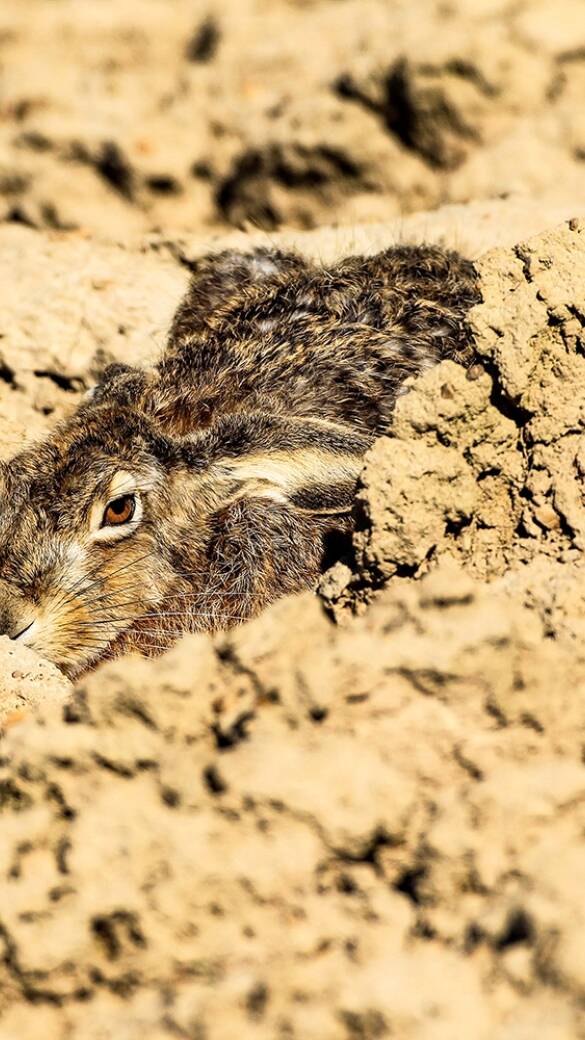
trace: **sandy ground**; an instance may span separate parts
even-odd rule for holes
[[[254,622],[218,638],[189,637],[158,661],[120,660],[103,666],[75,687],[35,655],[0,638],[0,1040],[379,1040],[577,1040],[585,1037],[585,810],[585,501],[585,191],[582,182],[585,16],[579,3],[538,4],[323,2],[127,3],[15,3],[2,8],[0,132],[0,453],[6,458],[72,408],[107,360],[151,361],[159,352],[193,258],[209,247],[281,240],[325,260],[415,238],[454,244],[476,259],[484,301],[470,315],[479,360],[469,373],[448,361],[415,382],[397,409],[393,433],[369,452],[360,483],[353,551],[323,576],[318,593],[284,600]]]
[[[281,603],[255,622],[216,640],[192,636],[159,661],[122,660],[102,667],[76,688],[31,653],[0,642],[0,691],[4,723],[0,780],[3,838],[0,857],[1,1037],[190,1037],[441,1038],[585,1037],[583,852],[585,656],[581,641],[585,623],[584,543],[585,223],[573,220],[514,247],[500,245],[477,258],[484,300],[471,314],[479,360],[470,373],[448,361],[418,380],[397,408],[394,433],[371,449],[362,475],[353,555],[322,576],[320,598],[309,595]],[[144,243],[141,250],[6,225],[0,232],[2,284],[28,290],[9,292],[3,320],[1,393],[5,455],[71,407],[104,357],[153,358],[184,282],[191,241]],[[406,230],[391,226],[295,237],[309,252],[337,256],[353,247],[378,248]],[[519,223],[533,231],[534,211],[509,202],[492,206],[492,239],[498,244]],[[413,218],[409,230],[447,241],[459,231],[453,210]],[[491,227],[485,204],[466,208],[468,245],[479,249]]]
[[[585,151],[585,10],[580,0],[521,0],[513,4],[490,0],[226,0],[212,5],[208,0],[3,0],[0,29],[0,215],[37,227],[84,229],[100,237],[173,228],[203,231],[229,225],[274,229],[284,224],[304,228],[330,223],[382,220],[442,204],[515,193],[582,192]]]

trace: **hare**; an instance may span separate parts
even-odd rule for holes
[[[164,356],[150,371],[113,364],[70,418],[58,425],[47,440],[18,454],[0,473],[0,633],[31,646],[75,678],[102,660],[132,650],[156,656],[187,631],[218,630],[253,616],[276,598],[315,583],[330,537],[351,531],[353,497],[364,454],[375,437],[389,430],[394,405],[407,379],[448,356],[465,361],[471,352],[465,314],[478,297],[474,267],[458,254],[431,247],[399,246],[371,258],[354,257],[326,269],[293,254],[261,248],[249,253],[226,251],[198,261],[189,289],[174,318]]]

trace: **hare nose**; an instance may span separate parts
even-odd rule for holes
[[[12,639],[17,639],[26,632],[33,622],[26,624],[19,609],[18,597],[8,589],[4,582],[0,582],[0,635],[5,635]]]
[[[5,635],[12,639],[16,639],[23,633],[24,627],[31,627],[29,626],[24,626],[6,611],[0,609],[0,635]]]
[[[17,623],[11,631],[5,632],[11,640],[17,640],[27,632],[32,626],[34,622],[32,621],[27,624],[23,626]]]
[[[17,639],[31,625],[24,625],[22,621],[17,619],[8,609],[2,607],[0,610],[0,635],[8,636],[11,639]]]

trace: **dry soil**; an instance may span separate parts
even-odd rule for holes
[[[448,361],[413,383],[398,405],[392,435],[373,446],[360,479],[353,551],[323,576],[318,592],[282,601],[256,621],[217,638],[189,637],[158,661],[123,659],[103,666],[75,687],[35,655],[0,638],[0,1040],[460,1040],[576,1040],[585,1038],[585,563],[585,221],[584,158],[585,17],[581,3],[385,3],[367,0],[103,3],[4,0],[0,30],[0,452],[6,458],[71,408],[108,360],[150,361],[158,354],[193,259],[207,248],[281,240],[324,260],[410,238],[458,245],[478,263],[483,300],[470,315],[478,361],[469,372]]]

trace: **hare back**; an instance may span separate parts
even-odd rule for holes
[[[466,314],[479,297],[474,266],[457,253],[430,246],[397,246],[372,257],[351,257],[332,267],[320,267],[294,254],[260,248],[248,254],[229,251],[205,257],[198,262],[188,291],[175,316],[165,354],[159,365],[160,379],[177,401],[177,409],[200,425],[212,421],[214,414],[261,408],[301,417],[314,416],[350,424],[374,436],[386,430],[397,398],[404,389],[404,381],[448,357],[466,362],[471,353]]]

